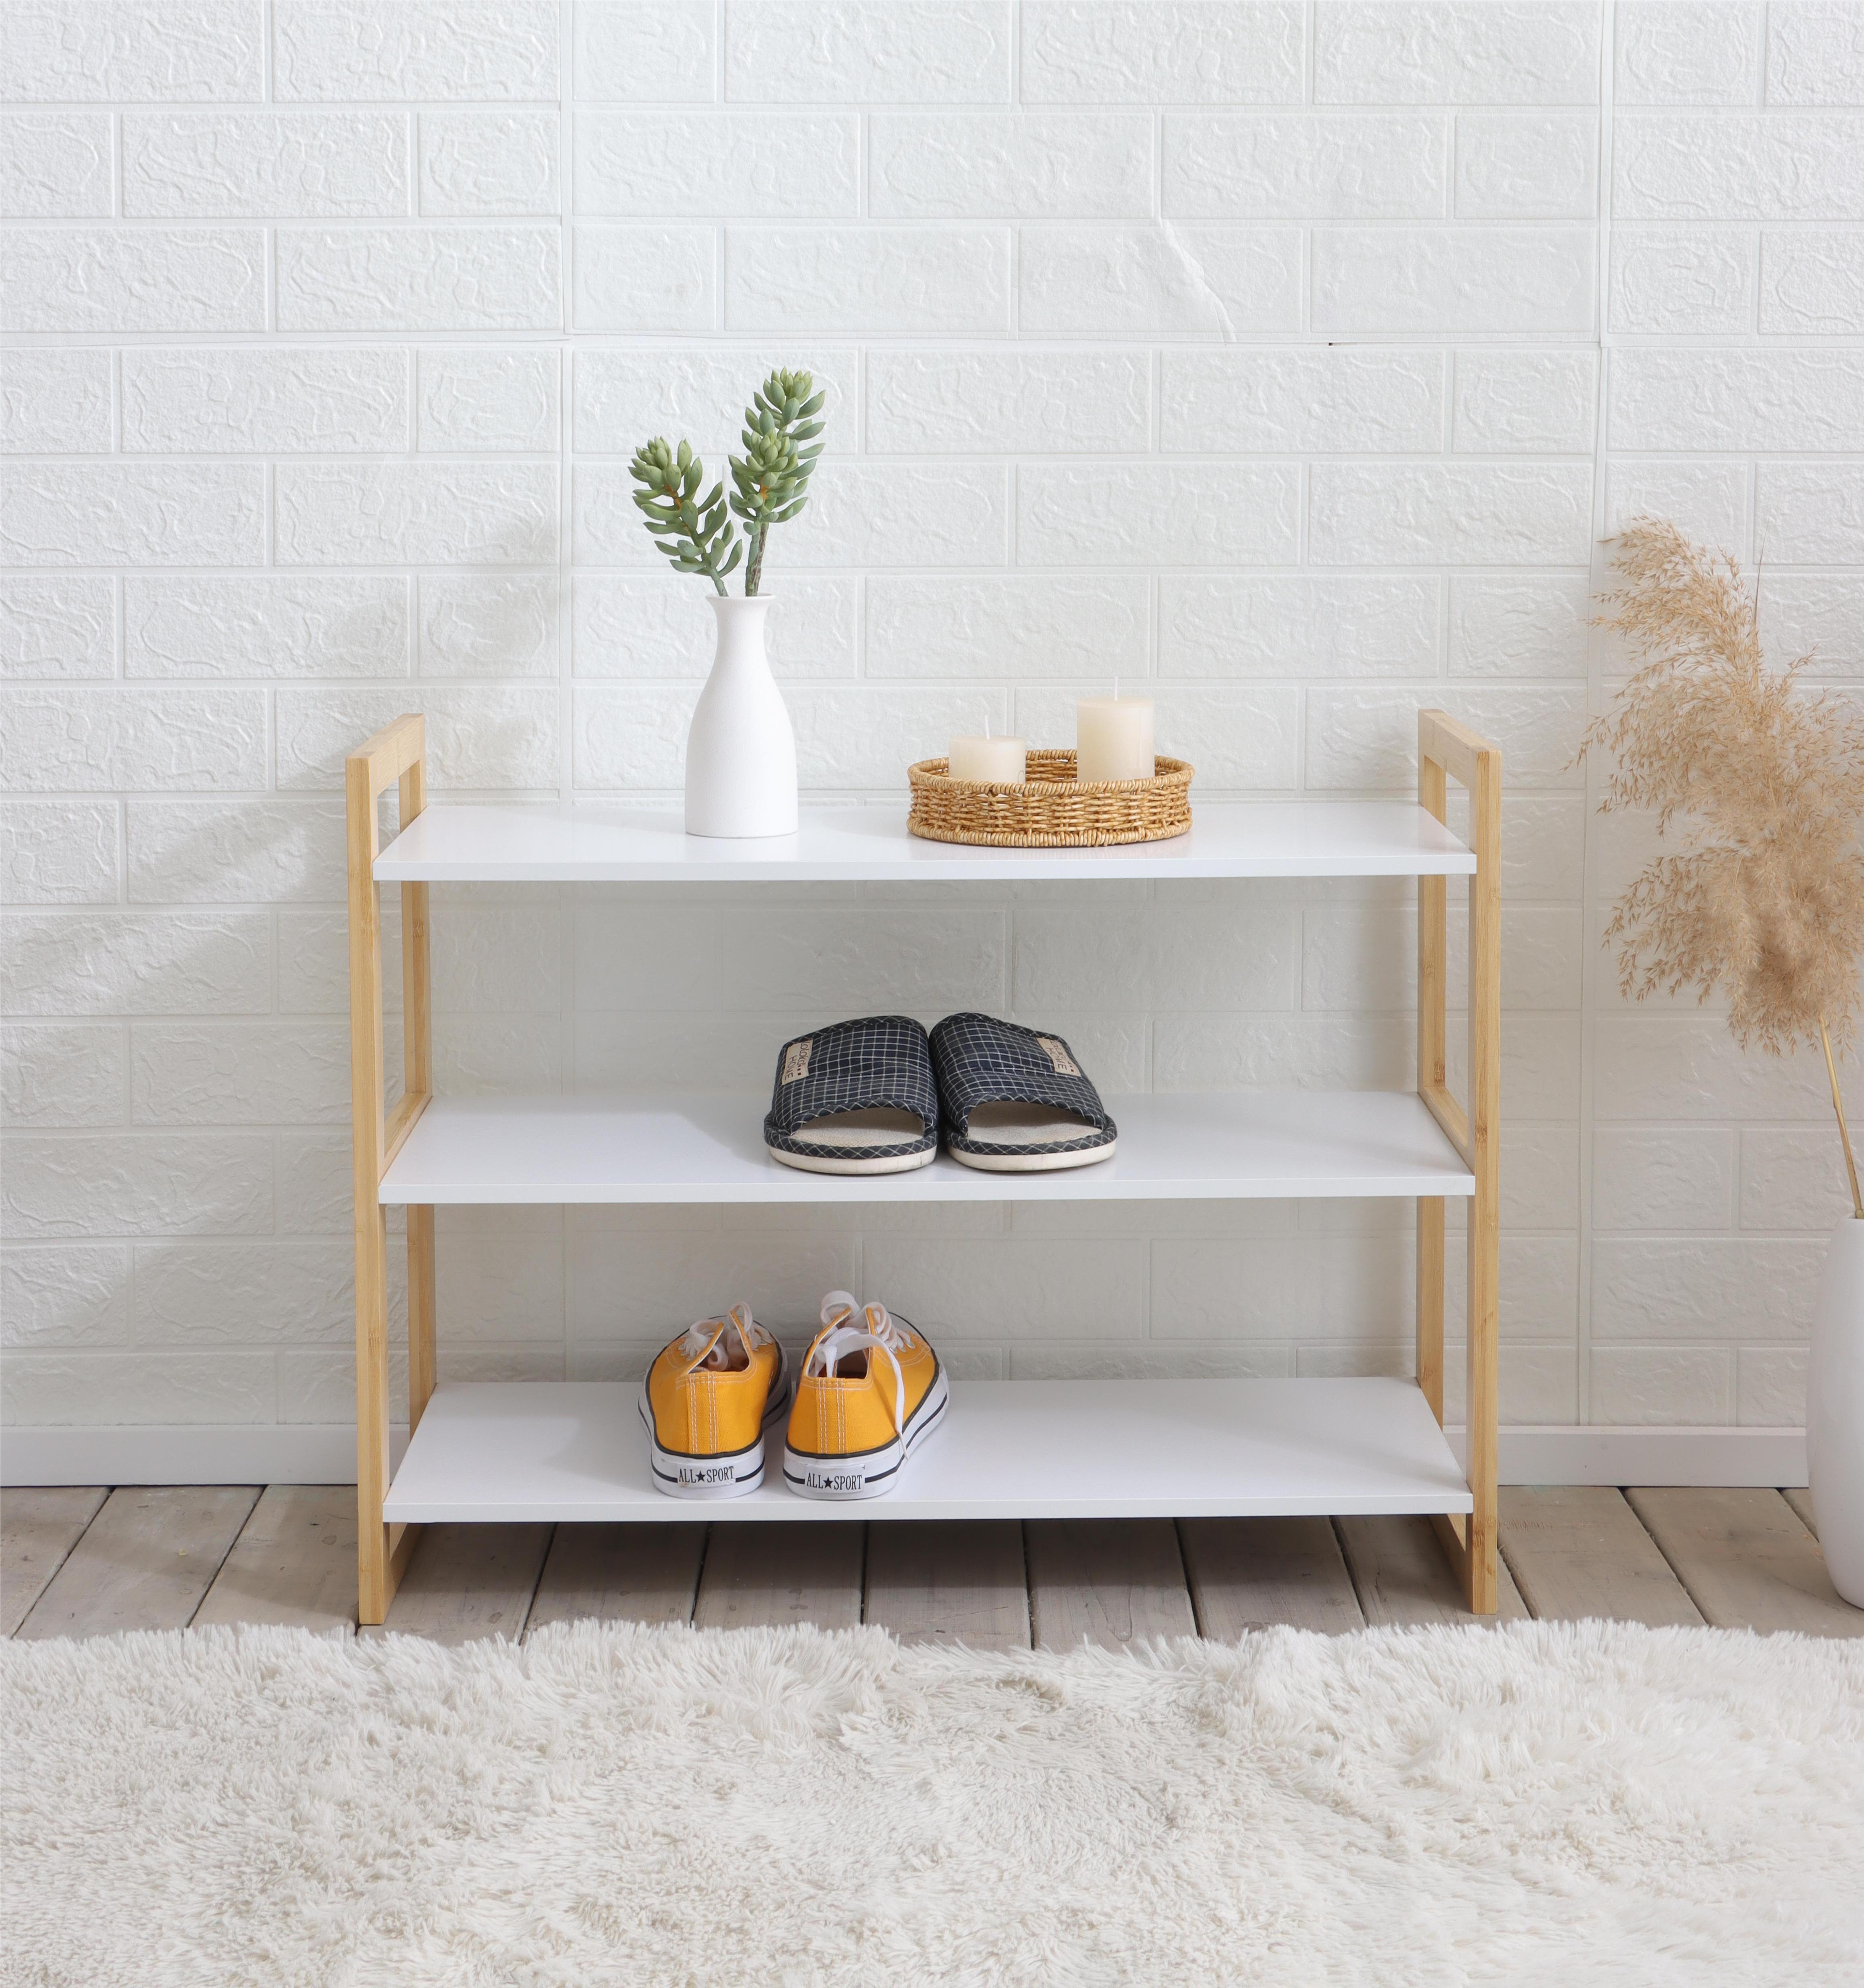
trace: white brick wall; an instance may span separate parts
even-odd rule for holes
[[[984,721],[1065,742],[1083,688],[1145,684],[1206,793],[1404,792],[1418,703],[1443,702],[1507,750],[1504,1412],[1518,1421],[1780,1422],[1798,1416],[1818,1233],[1842,1209],[1821,1068],[1739,1055],[1713,1009],[1622,1004],[1596,936],[1639,845],[1591,816],[1571,752],[1609,683],[1585,628],[1598,534],[1649,504],[1764,562],[1766,627],[1829,684],[1864,686],[1864,47],[1852,6],[1726,0],[30,0],[0,41],[0,651],[6,800],[0,806],[0,1314],[6,1418],[28,1422],[333,1420],[347,1412],[348,1210],[340,756],[361,733],[411,705],[428,713],[436,789],[499,797],[672,793],[710,632],[700,595],[661,568],[629,503],[625,458],[650,434],[689,434],[719,470],[749,391],[773,364],[807,365],[829,392],[827,451],[810,513],[773,543],[773,648],[814,789],[896,792],[903,764]],[[766,1084],[773,1044],[801,1024],[875,1006],[986,1006],[1064,1029],[1108,1089],[1409,1082],[1413,922],[1402,890],[1373,884],[1015,891],[438,891],[436,1065],[452,1090]],[[1402,1371],[1409,1291],[1408,1208],[1273,1203],[1145,1210],[489,1211],[441,1222],[441,1365],[448,1374],[622,1374],[669,1328],[739,1295],[795,1326],[832,1283],[874,1288],[925,1322],[964,1374]]]

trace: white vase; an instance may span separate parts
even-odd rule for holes
[[[1864,1221],[1851,1217],[1838,1222],[1828,1244],[1814,1324],[1808,1387],[1807,1432],[1810,1485],[1821,1544],[1835,1587],[1849,1604],[1864,1608]]]
[[[718,622],[715,662],[693,714],[687,742],[685,784],[685,822],[687,833],[712,837],[776,837],[795,833],[799,822],[794,735],[787,710],[770,671],[765,647],[764,623],[772,597],[736,597],[709,596]]]

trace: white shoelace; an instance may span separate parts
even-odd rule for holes
[[[715,1349],[722,1351],[721,1343],[728,1325],[737,1332],[748,1368],[759,1345],[773,1342],[773,1335],[753,1320],[748,1307],[741,1303],[734,1305],[725,1316],[695,1321],[682,1337],[681,1347],[684,1354],[695,1356],[687,1371],[690,1374],[708,1363]],[[729,1368],[728,1356],[724,1364]]]
[[[826,1294],[820,1309],[821,1330],[810,1345],[802,1368],[804,1377],[817,1373],[834,1378],[841,1357],[859,1351],[874,1350],[885,1355],[893,1369],[895,1380],[895,1425],[897,1434],[903,1432],[905,1396],[903,1372],[898,1354],[912,1348],[917,1343],[911,1330],[891,1317],[885,1305],[874,1300],[860,1305],[851,1294],[839,1289]],[[849,1323],[859,1313],[861,1324]]]

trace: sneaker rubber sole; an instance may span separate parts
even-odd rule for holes
[[[668,1496],[692,1499],[719,1499],[744,1496],[759,1489],[763,1480],[766,1435],[772,1424],[789,1409],[791,1388],[787,1371],[766,1405],[756,1440],[741,1450],[727,1454],[692,1455],[665,1450],[658,1442],[645,1381],[638,1397],[638,1408],[649,1439],[651,1466],[655,1488]]]
[[[828,1501],[851,1501],[881,1497],[894,1489],[903,1466],[915,1451],[941,1426],[949,1405],[949,1384],[942,1364],[932,1384],[902,1436],[875,1449],[853,1456],[824,1456],[797,1452],[785,1442],[783,1472],[787,1488],[800,1496]]]

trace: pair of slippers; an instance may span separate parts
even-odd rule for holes
[[[1047,1171],[1094,1163],[1114,1155],[1118,1130],[1064,1040],[978,1013],[949,1016],[929,1033],[912,1018],[890,1015],[844,1022],[786,1043],[779,1057],[771,1109],[764,1122],[766,1146],[774,1160],[801,1170],[835,1175],[874,1175],[911,1170],[932,1162],[942,1141],[954,1159],[978,1169],[1006,1172]]]

